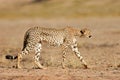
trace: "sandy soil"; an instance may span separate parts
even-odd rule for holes
[[[120,80],[120,50],[119,52],[120,46],[120,18],[87,18],[85,19],[70,20],[62,19],[56,20],[58,19],[48,20],[43,19],[25,20],[0,20],[0,80]],[[90,69],[83,69],[83,68],[80,62],[72,52],[73,51],[69,50],[68,51],[66,63],[66,69],[62,69],[61,66],[61,56],[62,56],[60,47],[56,47],[44,46],[43,47],[41,55],[41,62],[44,66],[48,68],[49,69],[44,70],[38,69],[37,68],[34,64],[34,60],[33,58],[34,54],[32,51],[30,55],[24,56],[24,58],[22,61],[22,65],[23,69],[18,69],[16,68],[16,64],[17,60],[8,60],[4,57],[8,54],[13,55],[17,55],[17,53],[21,51],[22,46],[23,38],[25,31],[29,28],[35,26],[50,27],[54,27],[59,28],[67,26],[67,25],[74,26],[80,28],[86,27],[90,29],[91,29],[93,37],[91,39],[85,38],[78,39],[78,46],[81,53],[85,59],[88,64],[89,68]]]

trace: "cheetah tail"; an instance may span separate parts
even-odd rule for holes
[[[5,58],[7,59],[14,60],[18,58],[18,56],[8,55],[6,55]]]

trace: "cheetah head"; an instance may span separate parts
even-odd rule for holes
[[[86,28],[85,28],[81,30],[80,29],[81,37],[86,37],[91,38],[92,36],[90,30]]]

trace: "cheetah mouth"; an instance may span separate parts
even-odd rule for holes
[[[93,35],[88,36],[82,35],[79,37],[84,38],[86,37],[91,38],[92,36]]]

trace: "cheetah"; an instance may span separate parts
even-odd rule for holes
[[[22,68],[20,64],[21,60],[22,60],[22,56],[29,53],[30,52],[34,50],[35,54],[34,59],[36,65],[41,69],[46,69],[45,67],[41,65],[40,61],[40,57],[42,46],[42,44],[44,41],[48,43],[47,44],[53,45],[56,46],[63,46],[63,50],[62,54],[63,52],[62,59],[63,57],[62,62],[62,67],[65,68],[65,64],[64,63],[66,55],[66,50],[67,48],[71,48],[71,49],[76,55],[80,60],[86,69],[87,68],[88,68],[87,64],[84,60],[79,51],[77,45],[77,41],[76,37],[78,36],[79,37],[86,37],[90,38],[91,37],[90,30],[86,28],[84,29],[80,29],[82,30],[72,27],[67,27],[60,29],[51,28],[37,27],[33,27],[29,29],[26,32],[24,37],[23,48],[21,52],[22,53],[18,53],[18,62],[17,64],[18,68]]]

